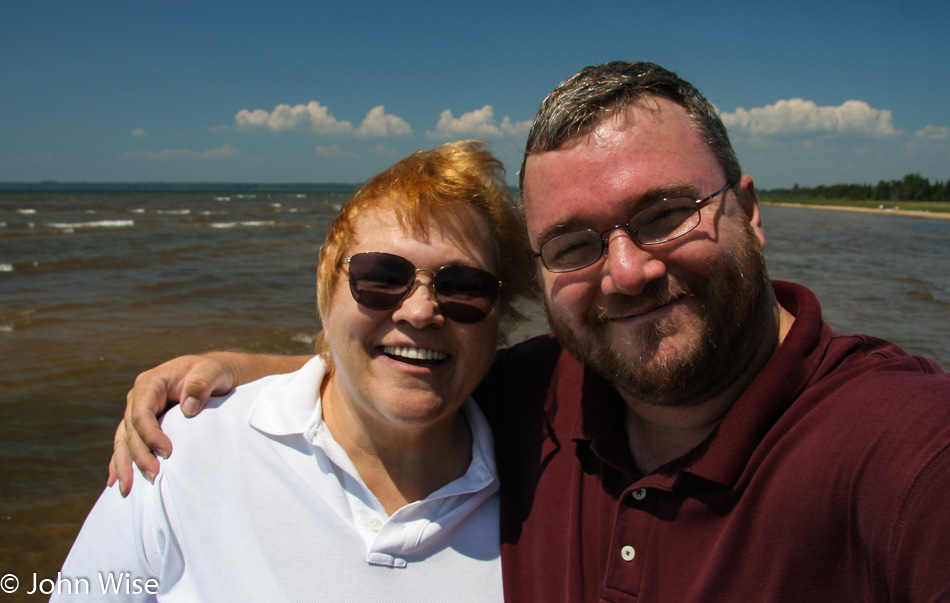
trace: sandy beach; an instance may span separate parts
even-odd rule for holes
[[[906,216],[911,217],[950,220],[950,213],[922,211],[923,210],[904,210],[893,208],[865,208],[848,206],[815,205],[794,203],[766,202],[775,205],[806,208],[813,209],[847,211],[873,214]]]

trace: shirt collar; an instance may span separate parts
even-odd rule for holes
[[[800,285],[779,281],[772,281],[779,304],[796,318],[786,337],[774,355],[727,414],[714,432],[702,446],[707,448],[688,468],[689,472],[709,480],[726,485],[735,484],[767,432],[800,395],[818,368],[831,336],[830,328],[822,322],[820,305],[813,293]]]
[[[271,377],[271,382],[261,389],[251,406],[248,415],[248,423],[255,429],[269,435],[280,436],[306,433],[309,425],[316,420],[322,421],[322,414],[319,402],[320,388],[326,373],[326,367],[322,358],[316,356],[297,371],[289,374]]]
[[[320,445],[318,435],[324,428],[320,395],[320,388],[326,373],[326,367],[322,357],[316,356],[294,373],[270,377],[271,381],[262,388],[251,405],[247,420],[251,427],[270,436],[302,435],[313,445]],[[462,407],[471,428],[473,439],[472,462],[466,475],[467,485],[481,487],[497,478],[493,437],[490,425],[474,400],[470,396]],[[326,436],[332,438],[327,430]]]

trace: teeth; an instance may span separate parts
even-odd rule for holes
[[[448,354],[427,349],[398,346],[383,346],[383,352],[388,355],[404,357],[409,359],[429,361],[436,360],[443,360],[447,358]]]

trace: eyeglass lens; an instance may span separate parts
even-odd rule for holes
[[[553,237],[542,245],[539,254],[546,268],[552,272],[566,272],[580,269],[592,265],[603,255],[605,243],[604,235],[611,230],[625,226],[628,233],[642,245],[655,245],[679,238],[691,231],[699,224],[701,217],[699,208],[700,204],[717,196],[731,186],[727,184],[722,189],[703,199],[697,200],[690,197],[674,197],[661,200],[647,207],[633,216],[627,224],[616,226],[603,232],[588,229],[567,233]]]
[[[412,289],[415,281],[417,270],[411,262],[399,256],[378,252],[356,254],[348,259],[350,291],[358,304],[371,309],[382,310],[394,308],[406,298]],[[500,284],[497,278],[489,272],[468,266],[452,265],[436,269],[433,278],[436,300],[441,312],[448,318],[457,322],[475,323],[485,319],[491,311],[497,298]]]

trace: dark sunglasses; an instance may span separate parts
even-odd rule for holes
[[[496,276],[484,270],[462,265],[449,265],[434,269],[418,269],[408,260],[399,256],[380,252],[357,253],[342,260],[349,265],[349,283],[352,296],[358,304],[373,310],[389,310],[400,304],[412,292],[418,272],[432,273],[436,301],[442,314],[453,321],[472,324],[482,321],[489,315],[497,299],[502,283]]]

